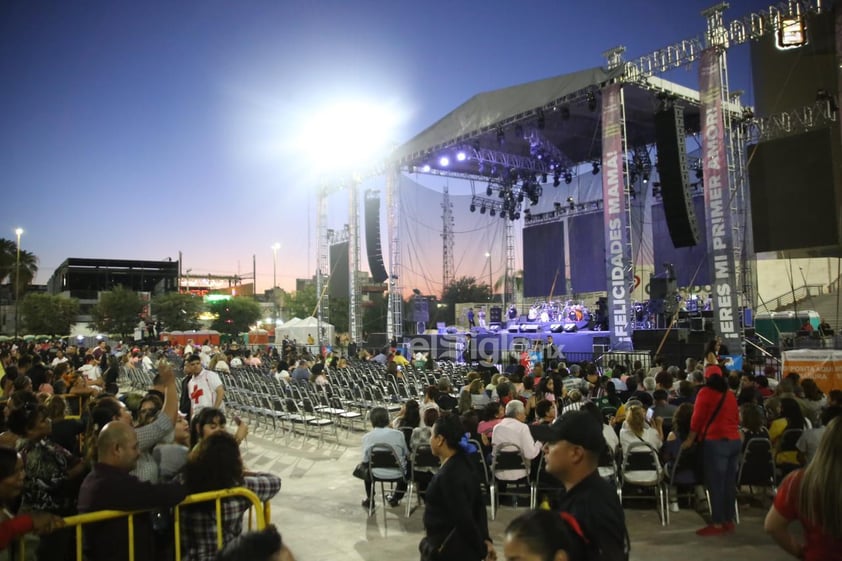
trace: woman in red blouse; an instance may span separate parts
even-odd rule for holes
[[[816,454],[806,468],[794,471],[783,481],[765,520],[765,530],[770,533],[780,547],[797,558],[807,561],[842,561],[842,462],[842,420],[836,418],[828,424],[818,447]],[[803,545],[788,529],[793,520],[798,520],[803,525]]]
[[[734,530],[736,491],[739,456],[741,451],[741,442],[739,428],[739,411],[736,397],[729,389],[720,367],[716,365],[708,365],[705,370],[706,385],[698,392],[691,420],[691,430],[681,447],[687,449],[698,441],[702,448],[703,456],[705,485],[709,489],[712,516],[710,524],[696,531],[699,536],[710,536],[726,533]]]

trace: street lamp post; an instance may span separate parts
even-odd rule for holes
[[[492,272],[491,255],[490,251],[485,253],[485,255],[488,261],[489,285],[489,301],[493,301],[493,295]]]
[[[278,312],[277,289],[276,271],[277,265],[277,257],[278,251],[281,247],[280,243],[277,242],[271,246],[273,253],[273,285],[272,289],[273,309],[273,328],[276,328]]]
[[[19,301],[20,279],[20,258],[21,236],[23,233],[23,228],[17,228],[15,232],[17,240],[16,258],[15,277],[15,332],[14,334],[16,340],[19,335]]]

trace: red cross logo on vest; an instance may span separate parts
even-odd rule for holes
[[[204,394],[203,389],[200,389],[197,385],[194,390],[190,395],[191,399],[193,400],[194,404],[198,404],[199,402],[199,398],[203,396]]]

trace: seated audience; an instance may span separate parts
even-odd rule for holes
[[[543,444],[535,441],[526,422],[525,406],[519,401],[513,400],[506,405],[505,412],[505,418],[493,428],[491,442],[494,449],[502,448],[506,445],[516,445],[520,450],[525,460],[532,460],[540,454]],[[498,471],[495,475],[500,481],[517,481],[528,477],[528,472],[522,468],[515,470],[506,470]]]
[[[620,431],[619,438],[622,449],[626,451],[632,444],[642,442],[647,444],[656,451],[660,450],[663,441],[662,428],[662,418],[654,418],[651,427],[646,419],[646,411],[641,407],[632,405],[629,409],[625,425]]]
[[[837,417],[842,417],[842,406],[830,406],[822,411],[820,420],[822,425],[814,428],[806,429],[802,434],[797,442],[796,446],[799,452],[799,459],[801,463],[805,465],[811,461],[817,452],[821,439],[826,429],[827,425]]]
[[[406,464],[409,453],[404,435],[399,431],[388,427],[389,423],[389,413],[384,407],[373,407],[368,415],[373,429],[362,437],[362,463],[370,462],[371,448],[376,445],[386,445],[391,447],[395,452],[401,465],[400,470],[385,468],[373,468],[371,472],[373,476],[381,478],[395,478],[405,475]],[[402,480],[396,484],[394,492],[388,499],[390,506],[394,507],[398,505],[406,490],[406,482]],[[374,491],[372,481],[364,479],[366,498],[362,502],[363,508],[369,508],[371,503],[374,499]]]

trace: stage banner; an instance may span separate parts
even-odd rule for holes
[[[623,169],[622,104],[622,91],[620,83],[613,83],[602,89],[602,180],[603,184],[605,256],[611,346],[615,350],[631,350],[631,340],[629,314],[630,307],[631,267],[631,255]]]
[[[787,374],[791,372],[798,373],[803,378],[812,378],[818,387],[826,394],[835,389],[842,389],[842,351],[827,349],[805,349],[782,352],[782,364],[781,371]]]
[[[729,178],[723,110],[722,89],[719,51],[715,48],[708,48],[701,54],[700,69],[701,125],[703,131],[702,146],[703,179],[708,239],[708,251],[711,261],[712,296],[714,307],[714,327],[716,332],[727,344],[729,348],[737,348],[741,345],[739,317],[739,297],[736,284]]]

